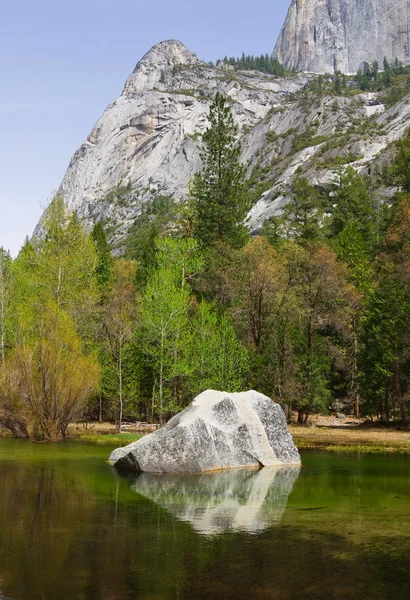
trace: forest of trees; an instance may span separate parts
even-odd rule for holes
[[[231,66],[236,70],[254,70],[280,77],[284,76],[286,72],[285,68],[278,60],[267,54],[257,56],[245,55],[243,52],[241,58],[229,57],[225,56],[225,59],[217,61],[217,66],[223,64]]]
[[[249,208],[249,193],[229,103],[218,93],[209,113],[209,127],[203,137],[203,169],[191,182],[188,202],[182,207],[161,196],[145,207],[127,241],[124,258],[113,258],[101,222],[88,234],[75,214],[68,212],[61,197],[56,197],[47,210],[39,237],[26,241],[15,261],[2,249],[0,256],[0,424],[19,436],[51,441],[63,439],[72,419],[113,420],[120,431],[124,419],[162,422],[186,406],[198,393],[208,388],[236,391],[254,387],[281,403],[289,418],[294,410],[303,424],[312,412],[326,412],[341,402],[355,414],[406,423],[409,398],[410,360],[410,134],[397,143],[396,154],[387,174],[398,190],[388,202],[379,200],[366,180],[350,167],[339,168],[329,189],[321,194],[302,177],[295,178],[290,199],[281,215],[267,221],[258,237],[251,237],[243,224]],[[165,228],[171,214],[174,224],[170,232]]]
[[[356,76],[356,80],[360,88],[365,91],[368,90],[379,90],[392,85],[392,77],[402,75],[408,72],[405,66],[397,58],[391,64],[385,56],[382,66],[376,59],[371,65],[367,62],[364,62],[363,67],[359,69]]]

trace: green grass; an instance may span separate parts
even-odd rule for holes
[[[118,447],[125,446],[133,442],[137,441],[143,437],[143,435],[134,433],[111,434],[93,433],[85,433],[80,435],[73,438],[80,441],[106,445],[117,445]]]
[[[375,443],[367,442],[364,444],[351,444],[347,445],[341,444],[329,444],[301,439],[296,439],[295,441],[299,450],[303,450],[307,451],[312,450],[319,450],[329,452],[356,454],[410,454],[410,444],[396,443],[398,444],[386,443]]]

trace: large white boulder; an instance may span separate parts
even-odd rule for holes
[[[255,391],[240,393],[229,393],[209,390],[199,395],[185,410],[171,419],[165,427],[125,447],[115,450],[110,457],[110,462],[120,469],[142,472],[161,473],[194,473],[244,467],[267,467],[283,465],[300,465],[300,456],[287,427],[286,421],[282,408],[267,397]]]

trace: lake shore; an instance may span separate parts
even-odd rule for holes
[[[303,427],[292,425],[290,429],[296,444],[300,450],[319,450],[331,452],[344,452],[370,454],[387,454],[391,453],[410,454],[410,432],[402,431],[395,428],[359,425],[343,425]]]
[[[342,452],[372,454],[388,454],[393,453],[410,454],[410,431],[401,431],[394,424],[390,427],[365,425],[361,422],[352,420],[340,421],[319,416],[310,426],[300,426],[293,424],[289,427],[295,442],[301,451],[318,450],[329,452]],[[155,426],[145,427],[127,425],[126,430],[119,434],[112,423],[74,424],[69,425],[68,436],[69,440],[96,444],[124,446],[137,440],[151,431],[155,430]],[[5,431],[0,431],[0,437],[10,435]]]
[[[364,425],[362,421],[350,419],[339,420],[327,417],[314,417],[311,426],[304,426],[290,425],[290,430],[297,446],[301,450],[319,450],[331,452],[347,452],[371,454],[397,453],[404,454],[410,454],[410,432],[398,430],[394,425],[390,427]],[[114,425],[107,423],[97,423],[87,427],[72,425],[69,430],[70,438],[101,444],[118,444],[118,446],[124,446],[138,439],[148,432],[138,427],[128,426],[126,431],[121,434],[116,433]]]

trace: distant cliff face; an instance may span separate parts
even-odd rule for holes
[[[410,0],[293,0],[273,54],[288,68],[306,72],[329,73],[339,70],[345,73],[354,73],[366,61],[370,63],[377,59],[382,66],[384,55],[391,61],[396,58],[407,64],[410,60],[409,32],[410,28]]]

